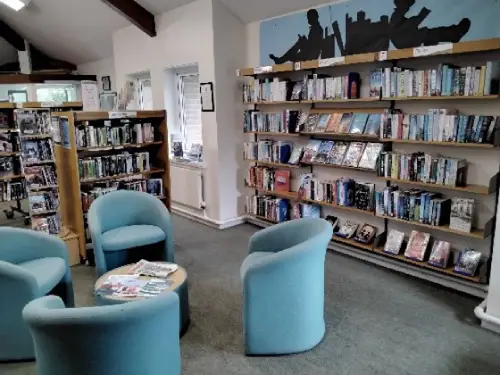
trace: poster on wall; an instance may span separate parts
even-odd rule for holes
[[[260,65],[264,66],[268,65],[336,57],[364,53],[459,42],[500,37],[500,30],[496,19],[500,11],[500,0],[438,0],[342,0],[332,4],[264,21],[260,25]]]

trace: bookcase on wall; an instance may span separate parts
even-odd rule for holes
[[[245,129],[246,142],[271,141],[286,141],[298,145],[304,145],[311,140],[372,143],[380,145],[381,152],[374,169],[310,162],[289,163],[281,160],[257,160],[255,155],[248,162],[249,169],[252,165],[271,168],[274,182],[279,178],[275,171],[290,171],[291,180],[289,191],[279,191],[247,186],[256,195],[283,199],[289,211],[298,202],[321,207],[322,217],[333,215],[343,221],[348,220],[377,227],[377,235],[367,244],[334,235],[331,245],[333,250],[471,294],[484,297],[487,291],[490,263],[493,248],[499,181],[500,119],[498,81],[499,77],[490,61],[500,60],[500,38],[468,42],[362,54],[349,56],[260,67],[239,69],[236,73],[238,77],[251,77],[269,82],[265,94],[268,100],[246,100],[247,109],[267,113],[282,113],[289,110],[312,114],[343,113],[381,115],[381,130],[375,134],[354,134],[303,129],[297,131],[286,128],[289,113],[282,115],[281,128],[263,129]],[[436,198],[455,198],[474,199],[474,223],[477,227],[470,230],[455,230],[444,217],[444,224],[435,225],[381,213],[376,206],[377,193],[396,185],[402,193],[415,188],[426,194],[437,193]],[[455,159],[466,159],[468,163],[464,170],[467,174],[467,180],[445,185],[432,183],[421,176],[408,179],[381,173],[388,154],[415,154],[420,152],[445,159],[442,165],[452,168]],[[299,193],[300,175],[311,173],[323,180],[354,179],[356,183],[368,183],[374,185],[372,207],[368,210],[359,208],[357,203],[346,206],[331,202],[308,199]],[[445,241],[451,243],[452,249],[450,260],[441,268],[428,263],[431,243],[423,260],[411,259],[403,255],[407,240],[402,245],[401,252],[393,255],[383,250],[390,230],[405,232],[407,238],[413,230],[430,233],[434,241]],[[326,77],[350,76],[350,72],[360,72],[359,93],[346,97],[347,85],[342,97],[325,98],[294,97],[292,86],[271,86],[274,78],[297,82],[302,81],[304,75]],[[392,91],[392,83],[375,95],[371,94],[373,76],[371,71],[389,69],[391,74],[399,68],[412,71],[419,70],[430,71],[425,94],[421,96],[419,82],[402,81],[396,96]],[[397,121],[415,118],[420,122],[418,115],[427,115],[427,120],[434,115],[429,109],[442,110],[437,125],[442,135],[425,134],[424,139],[406,134],[386,134],[387,126],[398,132],[411,127],[408,123],[395,125],[391,116],[401,114]],[[466,248],[476,249],[482,253],[481,263],[473,276],[455,272],[454,265],[459,261],[460,251]],[[445,84],[451,93],[431,92],[438,80],[444,89],[443,66],[459,71],[461,67],[472,66],[471,71],[463,71],[464,82],[456,82],[459,86],[458,92],[453,93],[455,82]],[[247,213],[247,220],[261,226],[274,225],[277,220]],[[493,86],[486,91],[484,87],[487,79],[493,79]],[[446,122],[449,116],[455,116],[456,123]],[[476,73],[479,80],[470,77]],[[484,121],[484,129],[478,123]],[[388,126],[387,117],[392,119]],[[399,95],[406,89],[406,95]],[[472,130],[477,128],[477,136]]]
[[[84,261],[88,260],[87,249],[90,248],[91,241],[87,225],[87,211],[94,200],[107,193],[119,189],[144,191],[156,196],[171,210],[168,135],[165,111],[86,112],[82,111],[57,112],[59,131],[54,140],[61,200],[61,217],[64,224],[75,232],[79,240],[80,257]]]

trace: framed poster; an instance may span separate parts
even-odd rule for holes
[[[213,112],[215,111],[214,100],[213,87],[213,83],[211,82],[207,82],[209,83],[200,83],[201,102],[202,112]]]

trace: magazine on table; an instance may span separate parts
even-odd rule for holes
[[[173,273],[178,269],[178,265],[170,263],[162,263],[150,262],[145,260],[141,260],[129,270],[129,275],[140,275],[154,277],[162,278],[166,278]]]
[[[145,280],[147,279],[140,279],[140,275],[110,275],[108,278],[95,293],[102,296],[112,296],[124,298],[151,297],[157,296],[170,288],[174,282],[173,280],[157,279]]]

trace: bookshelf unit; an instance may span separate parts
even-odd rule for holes
[[[80,260],[88,261],[87,250],[90,240],[86,232],[84,205],[83,196],[91,200],[85,203],[87,209],[95,198],[117,188],[149,191],[162,201],[169,210],[171,209],[168,141],[168,132],[165,111],[86,112],[78,111],[58,112],[59,142],[55,142],[55,150],[61,198],[61,215],[63,223],[77,235]],[[89,143],[104,142],[112,144],[101,146],[88,145],[78,146],[81,141]],[[153,140],[141,142],[146,131]],[[117,132],[112,135],[113,128],[121,128]],[[103,130],[103,135],[91,135]],[[84,138],[77,141],[77,133]],[[84,166],[85,162],[93,163]],[[85,177],[82,173],[91,175]],[[123,168],[128,169],[122,173]],[[132,136],[136,139],[131,141]]]
[[[343,169],[344,176],[353,178],[357,182],[374,182],[377,191],[383,190],[386,186],[397,185],[404,189],[413,187],[431,191],[441,192],[448,197],[463,197],[474,198],[476,210],[485,210],[476,214],[481,215],[482,225],[468,233],[451,229],[447,226],[435,226],[389,217],[376,216],[374,212],[322,202],[299,198],[297,191],[283,192],[269,191],[246,186],[255,191],[255,195],[268,196],[321,206],[330,214],[351,220],[354,214],[359,223],[366,222],[358,214],[369,219],[368,223],[379,227],[379,233],[374,242],[369,245],[334,236],[330,248],[338,252],[484,298],[487,293],[491,255],[493,250],[494,232],[498,195],[500,166],[497,162],[500,148],[500,132],[495,128],[493,144],[426,141],[417,141],[402,139],[390,139],[361,135],[307,132],[295,133],[245,132],[245,142],[271,139],[284,140],[288,137],[295,142],[313,139],[383,143],[386,151],[405,151],[410,153],[425,149],[426,153],[445,155],[451,153],[469,160],[469,155],[483,159],[474,163],[475,168],[485,163],[491,167],[486,171],[475,172],[473,180],[481,180],[464,186],[449,186],[398,179],[378,177],[375,171],[314,163],[293,165],[247,159],[256,166],[293,171],[292,185],[297,182],[299,173],[305,168],[320,174],[322,179]],[[437,51],[431,46],[421,55],[416,55],[416,48],[362,54],[330,59],[309,61],[252,68],[239,69],[236,73],[239,77],[269,78],[285,76],[297,81],[297,71],[304,74],[323,73],[329,74],[339,68],[344,73],[348,70],[373,69],[385,66],[404,66],[407,61],[428,64],[430,60],[435,64],[448,63],[450,59],[477,57],[480,61],[500,60],[500,38],[452,44],[449,49]],[[401,109],[410,106],[418,107],[404,113],[426,113],[426,108],[452,108],[464,106],[469,113],[491,115],[500,115],[496,109],[500,95],[458,96],[445,96],[386,97],[353,99],[244,102],[245,106],[267,112],[280,112],[284,110],[307,110],[312,113],[352,112],[367,113],[381,113],[385,110]],[[407,237],[412,229],[431,233],[434,239],[447,241],[452,244],[456,261],[457,251],[467,246],[480,248],[484,259],[475,276],[469,277],[454,272],[453,267],[441,268],[406,258],[402,255],[393,255],[382,252],[388,229],[395,229],[405,232]],[[247,221],[266,227],[277,222],[261,216],[247,213]],[[292,186],[290,190],[298,190]]]

